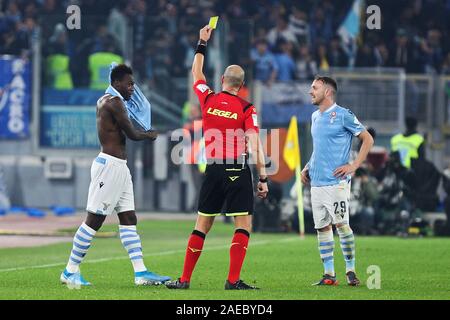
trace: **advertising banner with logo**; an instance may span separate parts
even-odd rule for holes
[[[0,139],[20,139],[29,137],[30,111],[32,86],[31,83],[31,64],[29,61],[14,57],[15,56],[0,56]]]

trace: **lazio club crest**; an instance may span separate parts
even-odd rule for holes
[[[330,113],[330,123],[333,124],[336,118],[337,114],[335,111],[334,111]]]

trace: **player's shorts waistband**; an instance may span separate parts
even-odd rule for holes
[[[240,157],[236,159],[232,158],[225,159],[213,158],[208,158],[207,160],[207,164],[209,165],[216,164],[225,165],[227,164],[232,165],[236,165],[248,164],[248,156],[244,157]]]
[[[311,187],[314,188],[325,188],[337,186],[349,185],[351,181],[351,179],[346,179],[339,181],[339,182],[327,184],[317,184],[311,183]]]
[[[106,164],[107,161],[113,162],[119,164],[126,164],[127,162],[127,160],[121,159],[110,155],[102,152],[101,151],[95,160],[95,161],[102,164]]]

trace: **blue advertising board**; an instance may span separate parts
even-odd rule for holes
[[[54,106],[44,105],[41,110],[40,119],[40,146],[43,147],[65,149],[99,149],[99,144],[96,126],[96,110],[95,106]]]
[[[103,91],[85,89],[57,90],[49,88],[42,89],[42,106],[40,112],[39,146],[42,148],[67,149],[99,149],[100,145],[98,140],[96,124],[96,105],[97,99],[103,95]]]
[[[20,139],[29,137],[30,116],[31,94],[32,90],[31,79],[31,62],[12,56],[5,55],[0,57],[0,138],[11,139]]]

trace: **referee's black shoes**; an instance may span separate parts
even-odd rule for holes
[[[249,285],[244,282],[241,280],[239,280],[234,283],[232,283],[227,280],[226,281],[225,286],[225,290],[259,290],[259,288],[254,286]]]
[[[166,287],[169,289],[189,289],[190,284],[188,281],[182,282],[181,283],[180,278],[177,278],[179,279],[173,281],[169,281],[165,282]]]

